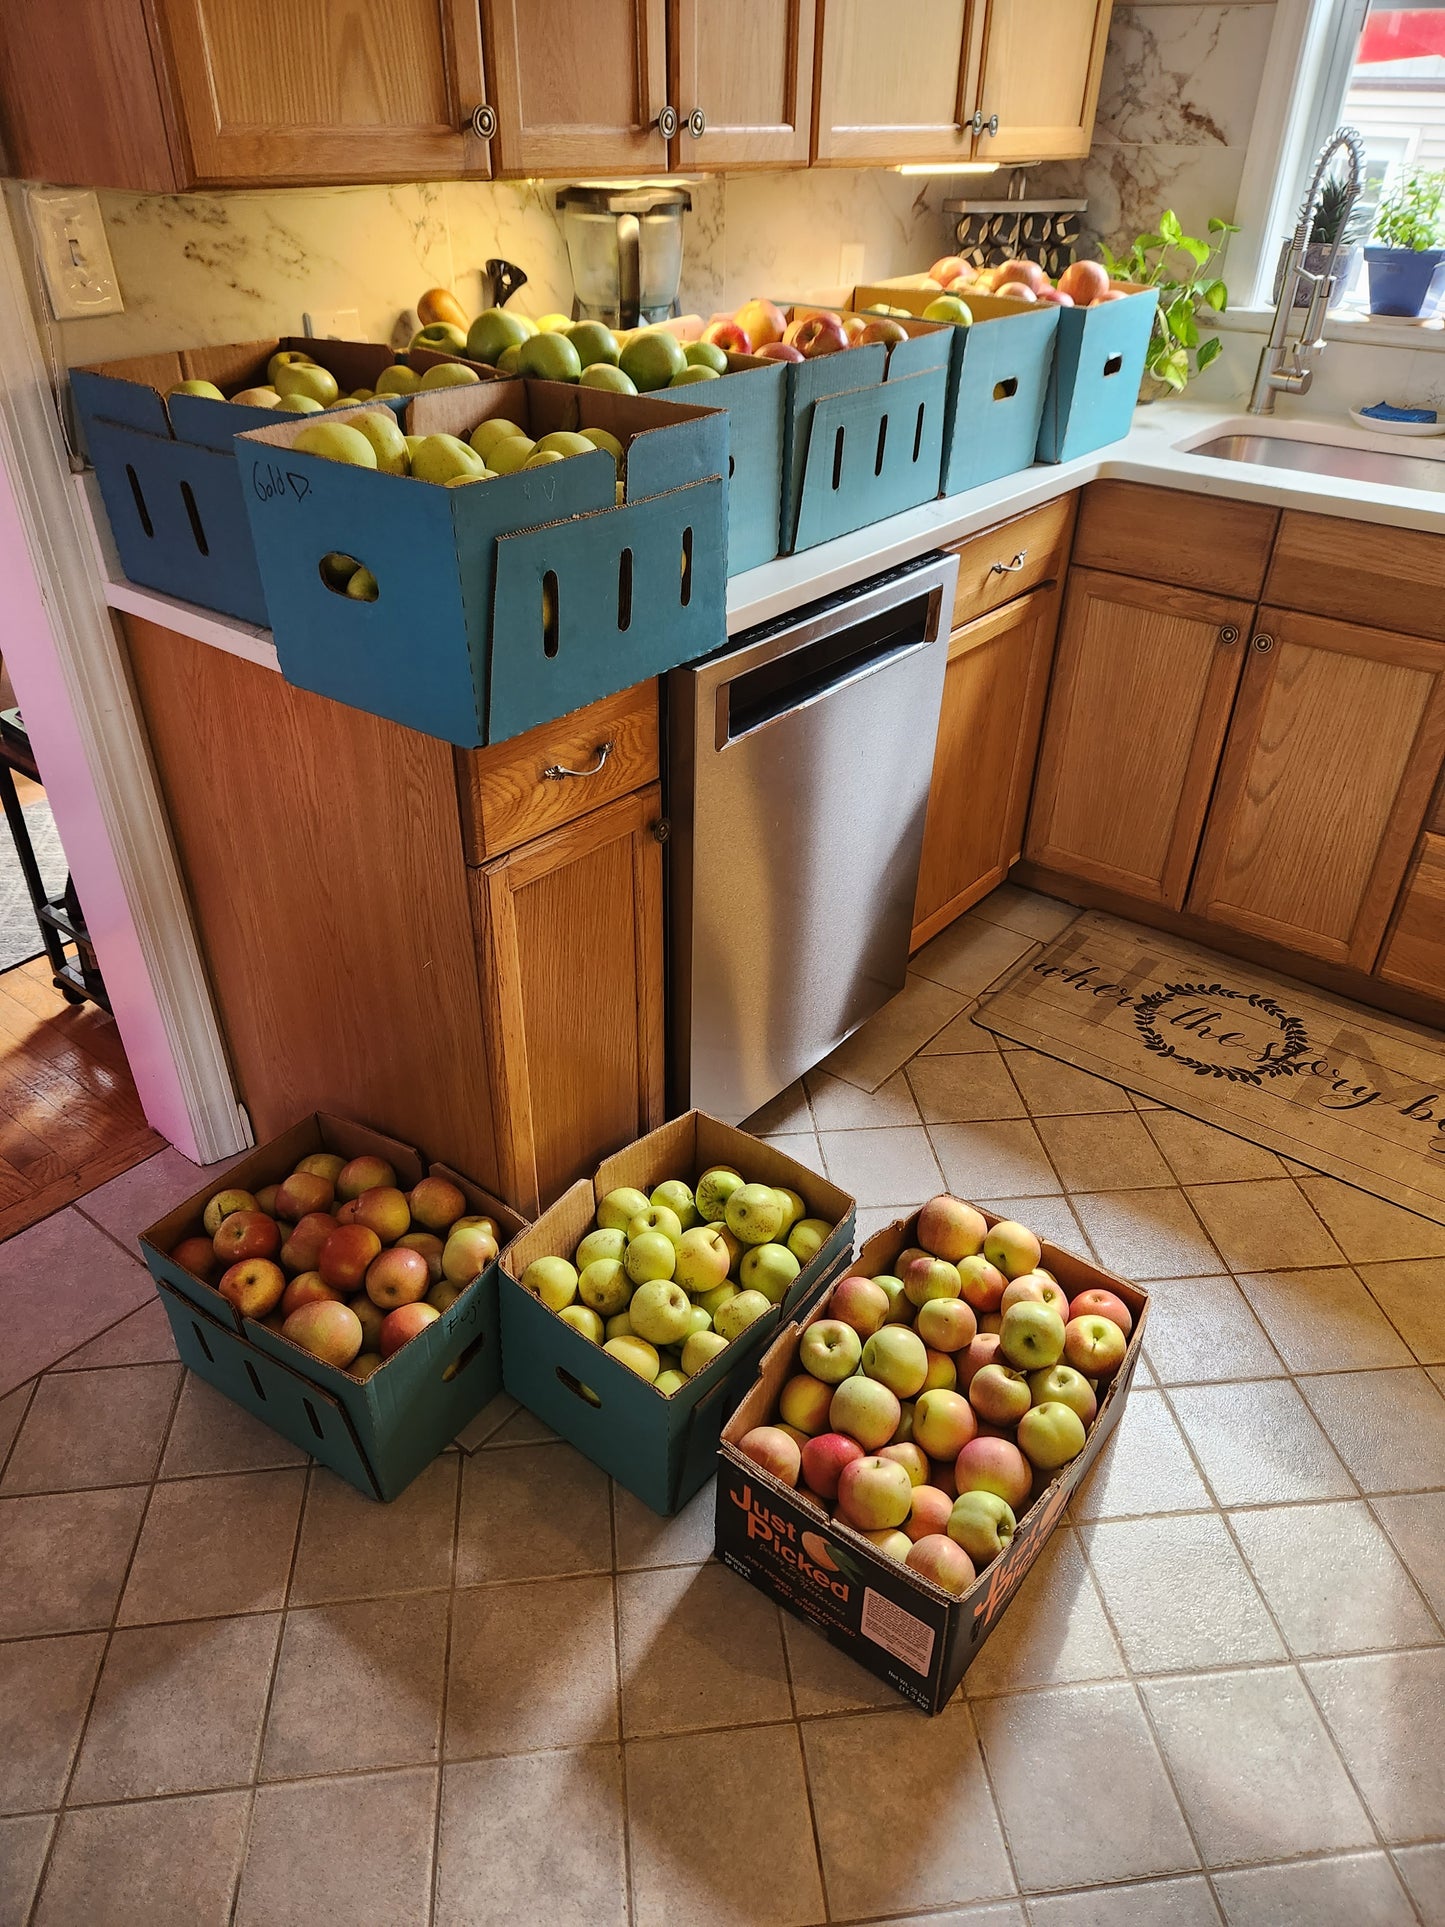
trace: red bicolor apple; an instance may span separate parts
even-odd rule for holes
[[[977,1314],[985,1314],[998,1309],[1007,1281],[999,1269],[981,1253],[966,1257],[958,1263],[961,1296]]]
[[[951,1390],[937,1389],[924,1392],[917,1402],[914,1417],[914,1442],[932,1459],[954,1461],[958,1452],[977,1435],[977,1420],[969,1398]]]
[[[957,1360],[958,1378],[958,1389],[965,1392],[970,1390],[973,1379],[982,1368],[999,1360],[999,1334],[979,1332]]]
[[[327,1300],[339,1302],[343,1295],[325,1283],[316,1270],[308,1270],[297,1275],[287,1284],[281,1299],[279,1308],[283,1319],[303,1304]]]
[[[407,1247],[396,1246],[381,1251],[373,1258],[365,1274],[365,1294],[383,1311],[388,1312],[402,1305],[416,1302],[426,1296],[431,1283],[429,1266],[425,1255]]]
[[[381,1249],[381,1242],[375,1233],[363,1225],[353,1223],[341,1225],[327,1237],[320,1250],[315,1267],[326,1282],[345,1292],[360,1289],[365,1279],[368,1268]]]
[[[1086,1377],[1097,1379],[1112,1377],[1122,1364],[1126,1355],[1128,1342],[1119,1326],[1111,1320],[1097,1315],[1086,1315],[1071,1319],[1066,1327],[1063,1354],[1066,1362]]]
[[[769,344],[782,342],[786,327],[786,319],[781,309],[767,299],[755,298],[743,304],[734,315],[734,321],[747,337],[756,351]]]
[[[801,1472],[809,1488],[820,1498],[831,1501],[836,1498],[839,1477],[845,1466],[864,1455],[863,1447],[854,1439],[843,1434],[830,1431],[808,1439],[801,1450]]]
[[[1016,1513],[1027,1503],[1033,1482],[1032,1467],[1015,1443],[1006,1438],[978,1437],[964,1447],[955,1463],[955,1479],[959,1495],[974,1491],[988,1491],[1005,1500]]]
[[[1069,1319],[1092,1315],[1108,1319],[1117,1325],[1127,1338],[1132,1333],[1133,1321],[1129,1308],[1115,1294],[1100,1288],[1091,1288],[1081,1293],[1071,1302],[1067,1315]]]
[[[961,1545],[943,1533],[933,1533],[914,1542],[906,1560],[908,1566],[950,1594],[960,1595],[974,1582],[976,1575],[972,1561]]]
[[[850,1274],[838,1282],[828,1300],[828,1310],[831,1317],[852,1327],[862,1340],[869,1338],[886,1322],[891,1303],[888,1293],[874,1281],[863,1276]]]
[[[946,1193],[934,1197],[920,1209],[916,1222],[916,1233],[920,1245],[926,1250],[956,1265],[963,1259],[981,1252],[987,1229],[987,1220],[973,1206]]]
[[[782,1389],[779,1401],[780,1416],[787,1422],[810,1436],[815,1436],[829,1429],[831,1404],[835,1394],[832,1386],[805,1372],[789,1379]]]
[[[378,1349],[384,1359],[390,1357],[440,1316],[436,1310],[424,1302],[414,1302],[398,1307],[387,1314],[381,1326]]]
[[[792,1436],[777,1426],[763,1425],[751,1429],[738,1441],[738,1449],[751,1460],[790,1487],[797,1485],[801,1463],[801,1453]]]
[[[273,1210],[276,1217],[297,1223],[308,1214],[328,1212],[334,1198],[334,1187],[324,1178],[315,1174],[294,1172],[276,1187]]]
[[[283,1239],[278,1222],[257,1209],[236,1211],[224,1218],[213,1237],[214,1252],[220,1263],[231,1265],[252,1258],[274,1259],[278,1255]]]
[[[204,1281],[209,1282],[214,1276],[219,1266],[212,1238],[197,1235],[184,1238],[173,1249],[170,1255],[182,1268]]]
[[[1035,1405],[1052,1401],[1065,1404],[1077,1414],[1086,1427],[1092,1422],[1097,1410],[1096,1395],[1087,1378],[1064,1362],[1050,1368],[1029,1374],[1031,1396]]]
[[[260,1319],[272,1312],[281,1301],[286,1288],[286,1279],[279,1266],[267,1258],[248,1258],[231,1265],[221,1276],[216,1289],[245,1317]]]
[[[1024,1302],[1015,1305],[1003,1314],[1000,1332],[1000,1344],[1003,1357],[1017,1369],[1028,1371],[1046,1369],[1058,1362],[1063,1353],[1065,1340],[1065,1325],[1056,1312],[1043,1303]]]
[[[907,1295],[914,1306],[920,1307],[931,1300],[959,1299],[961,1291],[961,1280],[957,1268],[948,1261],[920,1251],[910,1255],[906,1264],[900,1263],[898,1275],[902,1278]]]
[[[322,1361],[343,1368],[350,1365],[361,1349],[363,1338],[362,1327],[355,1313],[345,1304],[332,1299],[305,1303],[288,1316],[283,1327],[283,1335]]]
[[[866,1456],[845,1466],[840,1476],[838,1494],[838,1516],[861,1531],[897,1529],[910,1517],[913,1485],[905,1468],[895,1462],[875,1456]]]
[[[1011,1506],[994,1492],[980,1488],[960,1493],[952,1506],[946,1529],[949,1537],[961,1546],[979,1568],[987,1564],[1008,1548],[1014,1535],[1016,1520]]]
[[[900,1405],[896,1396],[883,1382],[861,1375],[844,1380],[833,1392],[828,1411],[828,1427],[855,1439],[867,1451],[876,1451],[893,1440],[900,1419]],[[809,1379],[808,1383],[816,1385],[820,1382]]]
[[[911,1397],[921,1389],[927,1375],[927,1350],[921,1338],[910,1328],[900,1325],[886,1325],[865,1342],[862,1353],[862,1367],[865,1375],[884,1384],[900,1399]]]
[[[877,1457],[890,1459],[903,1466],[910,1479],[910,1483],[916,1487],[922,1485],[928,1477],[929,1465],[928,1457],[915,1440],[903,1442],[891,1442],[879,1450]]]
[[[966,1351],[977,1333],[976,1313],[962,1298],[928,1300],[918,1311],[915,1328],[930,1351],[954,1354]]]
[[[949,1494],[933,1483],[925,1483],[914,1486],[909,1520],[904,1521],[903,1529],[914,1542],[930,1534],[946,1531],[954,1500]]]
[[[1023,1374],[1000,1362],[986,1366],[974,1376],[968,1391],[968,1398],[978,1417],[993,1424],[1001,1426],[1015,1424],[1030,1407],[1031,1397],[1027,1381]]]
[[[984,1241],[984,1257],[1010,1280],[1037,1269],[1042,1253],[1042,1247],[1037,1237],[1023,1225],[1011,1220],[1000,1220],[991,1227]]]

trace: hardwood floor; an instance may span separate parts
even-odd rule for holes
[[[164,1140],[146,1126],[114,1020],[92,1005],[71,1006],[52,986],[44,957],[0,974],[0,1241],[29,1226],[163,1147]]]

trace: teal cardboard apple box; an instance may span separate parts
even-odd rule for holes
[[[1033,466],[1051,371],[1061,308],[983,295],[967,295],[965,301],[974,319],[967,328],[954,325],[939,493],[948,496]],[[881,284],[855,288],[851,305],[859,309],[880,305],[905,308],[917,316],[940,294],[937,286]]]
[[[280,350],[301,350],[334,374],[343,388],[371,387],[396,357],[384,345],[289,337],[118,360],[71,371],[72,391],[119,558],[129,580],[259,626],[269,619],[236,460],[234,438],[238,431],[299,418],[286,412],[167,392],[183,379],[205,379],[228,391],[264,382],[270,357]]]
[[[938,495],[953,329],[919,321],[901,321],[906,338],[891,345],[868,343],[787,364],[788,388],[780,546],[785,554],[805,549],[919,505]],[[786,306],[788,321],[824,312],[852,319],[846,311]],[[864,325],[878,317],[860,316]]]
[[[622,501],[613,457],[601,451],[452,488],[302,453],[293,446],[303,424],[269,427],[236,437],[237,454],[282,673],[304,688],[467,748],[502,740],[715,649],[725,640],[727,413],[541,381],[502,379],[418,395],[407,406],[404,425],[412,436],[446,432],[465,439],[487,418],[509,419],[532,435],[594,427],[612,433],[626,450]],[[354,600],[332,585],[320,564],[333,551],[354,558],[372,572],[379,590],[374,601]]]
[[[1012,1540],[960,1596],[950,1593],[916,1570],[889,1557],[803,1489],[791,1487],[741,1452],[739,1442],[753,1428],[775,1422],[783,1386],[799,1371],[798,1352],[807,1326],[828,1315],[830,1294],[780,1332],[761,1361],[760,1373],[722,1430],[716,1512],[716,1551],[723,1563],[822,1633],[832,1643],[929,1713],[941,1712],[1042,1549],[1119,1418],[1140,1353],[1148,1294],[1045,1242],[1042,1262],[1072,1298],[1096,1287],[1115,1293],[1129,1309],[1134,1323],[1124,1361],[1103,1392],[1081,1454],[1050,1479],[1038,1473],[1028,1509],[1019,1516]],[[915,1242],[915,1217],[884,1228],[865,1244],[851,1270],[867,1278],[892,1273],[900,1253]]]
[[[500,1284],[504,1387],[508,1392],[661,1515],[675,1513],[715,1471],[721,1426],[753,1376],[758,1353],[783,1319],[793,1316],[846,1267],[853,1248],[855,1205],[852,1197],[771,1145],[695,1110],[672,1120],[606,1160],[591,1181],[578,1181],[502,1252]],[[648,1194],[665,1179],[681,1177],[691,1185],[710,1165],[729,1165],[750,1180],[793,1189],[804,1198],[810,1215],[828,1220],[834,1229],[779,1302],[669,1397],[608,1354],[517,1282],[534,1258],[571,1255],[594,1223],[598,1203],[611,1191],[628,1185]]]
[[[366,1494],[385,1501],[396,1497],[500,1389],[502,1376],[496,1262],[487,1267],[442,1315],[391,1356],[364,1382],[310,1354],[277,1331],[242,1315],[218,1292],[169,1255],[181,1240],[198,1232],[205,1203],[223,1185],[213,1182],[140,1234],[141,1251],[158,1288],[181,1359],[192,1371]],[[381,1157],[391,1164],[404,1190],[429,1173],[448,1177],[462,1189],[470,1211],[495,1218],[500,1241],[522,1231],[526,1221],[462,1175],[439,1163],[426,1167],[414,1148],[348,1120],[317,1112],[228,1169],[223,1186],[254,1191],[287,1175],[304,1156],[320,1151]]]
[[[1144,371],[1147,348],[1154,325],[1158,297],[1155,289],[1117,283],[1130,289],[1119,299],[1086,307],[1061,310],[1053,363],[1039,432],[1038,460],[1060,463],[1123,438],[1129,431]]]

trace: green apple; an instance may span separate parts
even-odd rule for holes
[[[605,362],[597,362],[584,367],[580,379],[580,385],[610,392],[628,395],[637,395],[638,388],[631,378],[619,368]]]
[[[410,463],[406,440],[392,411],[386,410],[367,410],[351,419],[349,423],[336,425],[351,428],[365,437],[372,444],[376,457],[376,466],[384,472],[395,474],[409,473]],[[314,429],[303,430],[303,434],[319,434],[321,425]]]
[[[832,1224],[819,1218],[804,1217],[793,1225],[786,1235],[787,1248],[805,1265],[813,1259],[833,1230]]]
[[[798,1259],[781,1244],[771,1242],[753,1247],[744,1253],[740,1263],[739,1278],[744,1291],[758,1290],[773,1305],[779,1304],[802,1269]]]
[[[915,1309],[908,1298],[902,1281],[890,1274],[880,1274],[872,1281],[883,1290],[889,1299],[889,1309],[884,1320],[884,1325],[910,1325],[915,1314]]]
[[[553,1310],[557,1312],[575,1300],[579,1275],[567,1260],[552,1255],[533,1260],[526,1268],[520,1281],[522,1288]]]
[[[983,1253],[986,1260],[1011,1280],[1037,1269],[1042,1255],[1040,1241],[1031,1231],[1016,1221],[1000,1220],[989,1229],[984,1240]]]
[[[654,1389],[670,1397],[688,1383],[688,1376],[682,1369],[672,1368],[661,1372],[654,1382]]]
[[[633,1335],[630,1317],[625,1309],[605,1319],[605,1334],[608,1339]]]
[[[564,456],[586,455],[595,452],[595,445],[587,436],[569,431],[554,431],[543,436],[537,443],[538,452],[555,453]]]
[[[607,1318],[626,1308],[632,1295],[632,1283],[621,1260],[603,1257],[590,1261],[580,1273],[578,1291],[584,1305]]]
[[[719,1312],[738,1292],[738,1286],[728,1279],[719,1285],[698,1295],[696,1301],[699,1307],[707,1312],[710,1318],[715,1321]]]
[[[682,1351],[682,1369],[689,1378],[695,1377],[721,1352],[727,1348],[728,1340],[716,1331],[701,1331],[691,1334],[685,1341]]]
[[[481,380],[475,369],[460,363],[436,363],[422,375],[419,387],[420,392],[432,391],[449,387],[478,384]]]
[[[423,348],[441,352],[461,354],[467,350],[468,334],[456,325],[445,322],[437,322],[423,326],[411,340],[409,349]]]
[[[824,1317],[811,1322],[804,1331],[798,1350],[798,1361],[805,1371],[825,1384],[837,1385],[856,1371],[861,1359],[862,1342],[855,1329],[840,1319]]]
[[[372,572],[364,567],[358,567],[347,583],[344,594],[350,599],[360,601],[373,602],[378,599],[379,591],[377,580]]]
[[[612,456],[614,463],[620,467],[623,461],[625,452],[621,441],[607,430],[598,428],[589,428],[581,431],[581,438]],[[692,1192],[679,1181],[671,1181],[679,1184],[681,1189],[688,1190],[689,1200]]]
[[[884,1384],[900,1399],[911,1397],[921,1389],[927,1376],[928,1364],[926,1348],[915,1332],[901,1325],[886,1325],[868,1339],[863,1347],[862,1366],[864,1374]]]
[[[1012,1509],[1004,1499],[989,1491],[979,1489],[963,1493],[955,1500],[947,1526],[947,1535],[961,1546],[979,1569],[1008,1549],[1014,1535],[1016,1520]]]
[[[498,358],[507,348],[520,345],[529,335],[531,327],[522,317],[499,308],[490,308],[478,315],[471,325],[465,340],[465,350],[470,359],[495,366]]]
[[[296,451],[326,459],[372,469],[379,467],[377,450],[370,438],[351,424],[334,422],[308,424],[299,431],[292,445]]]
[[[726,351],[714,344],[701,339],[684,345],[684,356],[688,365],[704,368],[719,376],[727,372],[728,366]]]
[[[433,434],[423,438],[411,457],[411,472],[414,477],[435,484],[444,484],[457,477],[479,477],[486,466],[470,447],[458,438],[447,434]]]
[[[593,365],[616,366],[620,355],[619,343],[614,333],[603,324],[595,321],[585,321],[569,326],[566,330],[567,338],[576,350],[583,369]]]
[[[323,412],[323,405],[310,396],[299,394],[281,395],[276,405],[278,410],[289,413],[307,414]]]
[[[729,1341],[741,1335],[748,1327],[773,1309],[771,1302],[761,1291],[748,1289],[737,1292],[714,1316],[714,1329]]]
[[[1046,1304],[1024,1301],[1013,1304],[1002,1315],[999,1350],[1006,1361],[1017,1369],[1029,1372],[1048,1369],[1058,1363],[1064,1351],[1066,1333],[1064,1321]]]
[[[649,1342],[635,1335],[607,1339],[603,1347],[605,1352],[649,1383],[654,1382],[659,1375],[660,1361],[656,1350]]]
[[[650,1203],[645,1209],[628,1222],[627,1233],[629,1240],[637,1239],[647,1232],[661,1232],[676,1248],[682,1237],[682,1226],[678,1215],[667,1207]]]
[[[521,468],[529,470],[557,464],[566,459],[562,454],[554,450],[543,450],[538,448],[528,455]]]
[[[320,570],[323,580],[329,588],[338,593],[344,592],[350,580],[360,566],[355,558],[340,552],[331,552],[321,557]]]
[[[697,1225],[683,1232],[678,1242],[675,1280],[692,1294],[709,1292],[726,1281],[731,1264],[729,1249],[715,1227]]]
[[[922,319],[932,322],[949,323],[964,327],[971,326],[973,319],[972,311],[964,301],[957,296],[942,294],[927,304],[923,311]]]
[[[799,1193],[786,1187],[775,1187],[776,1194],[784,1205],[784,1218],[779,1233],[779,1238],[785,1240],[794,1226],[805,1219],[807,1214],[806,1203]]]
[[[574,1255],[574,1263],[580,1272],[597,1259],[612,1259],[620,1261],[625,1253],[627,1238],[625,1230],[618,1228],[605,1229],[599,1228],[588,1233],[579,1244]]]
[[[593,1343],[602,1344],[604,1337],[604,1327],[602,1318],[588,1306],[573,1303],[564,1307],[557,1315]]]
[[[621,351],[620,368],[634,383],[639,392],[645,393],[666,387],[688,365],[682,345],[668,330],[649,328],[634,334]]]
[[[277,387],[277,374],[281,369],[295,365],[314,365],[314,358],[302,351],[279,351],[269,359],[267,369],[267,381],[273,387]]]
[[[689,1336],[696,1332],[713,1330],[711,1315],[699,1304],[693,1303],[690,1310],[689,1319]]]
[[[510,474],[524,468],[535,450],[535,444],[524,435],[518,434],[495,443],[488,458],[494,472],[500,475]]]
[[[564,334],[571,330],[574,325],[571,317],[558,311],[551,311],[538,318],[535,324],[536,331],[541,334]]]
[[[624,1263],[628,1275],[637,1286],[657,1280],[671,1281],[675,1272],[676,1251],[672,1240],[662,1231],[648,1231],[635,1238],[630,1238]]]
[[[698,1221],[692,1189],[681,1179],[670,1179],[662,1182],[653,1189],[650,1200],[651,1204],[664,1206],[676,1214],[684,1231],[696,1226]],[[605,431],[592,431],[593,435]]]
[[[674,389],[713,381],[719,379],[718,372],[709,367],[690,365],[685,367],[672,377],[666,385],[670,389]]]
[[[1018,1422],[1017,1439],[1019,1447],[1037,1472],[1052,1473],[1072,1461],[1083,1449],[1086,1435],[1083,1421],[1073,1409],[1059,1401],[1047,1401],[1030,1408]]]
[[[487,461],[496,444],[510,437],[523,436],[525,432],[515,423],[503,417],[491,417],[476,426],[468,439],[474,451]]]
[[[581,374],[581,362],[576,348],[564,335],[557,333],[540,333],[522,343],[518,352],[517,371],[525,377],[576,384]]]
[[[785,1207],[777,1192],[772,1187],[759,1183],[749,1183],[735,1189],[726,1201],[725,1220],[729,1230],[745,1244],[760,1245],[774,1241],[782,1228]]]
[[[500,372],[508,376],[515,376],[521,373],[520,366],[521,344],[513,344],[505,349],[497,358],[495,365]]]
[[[329,406],[337,400],[340,389],[335,377],[326,369],[311,363],[292,363],[277,370],[272,384],[283,399],[289,395],[309,396],[323,407]]]
[[[687,1293],[679,1286],[669,1280],[657,1279],[640,1285],[634,1294],[628,1309],[634,1332],[657,1347],[682,1342],[689,1334],[693,1307]]]
[[[636,1187],[620,1187],[605,1195],[598,1205],[596,1215],[598,1228],[626,1230],[630,1220],[649,1207],[649,1198]]]
[[[377,381],[375,393],[379,396],[388,395],[409,395],[415,393],[420,385],[420,377],[416,371],[403,363],[396,363],[384,369]]]

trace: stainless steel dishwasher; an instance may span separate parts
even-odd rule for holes
[[[674,1110],[696,1105],[729,1122],[739,1122],[824,1057],[903,986],[947,653],[958,558],[933,554],[742,635],[717,656],[672,672],[668,678],[670,1103]]]

